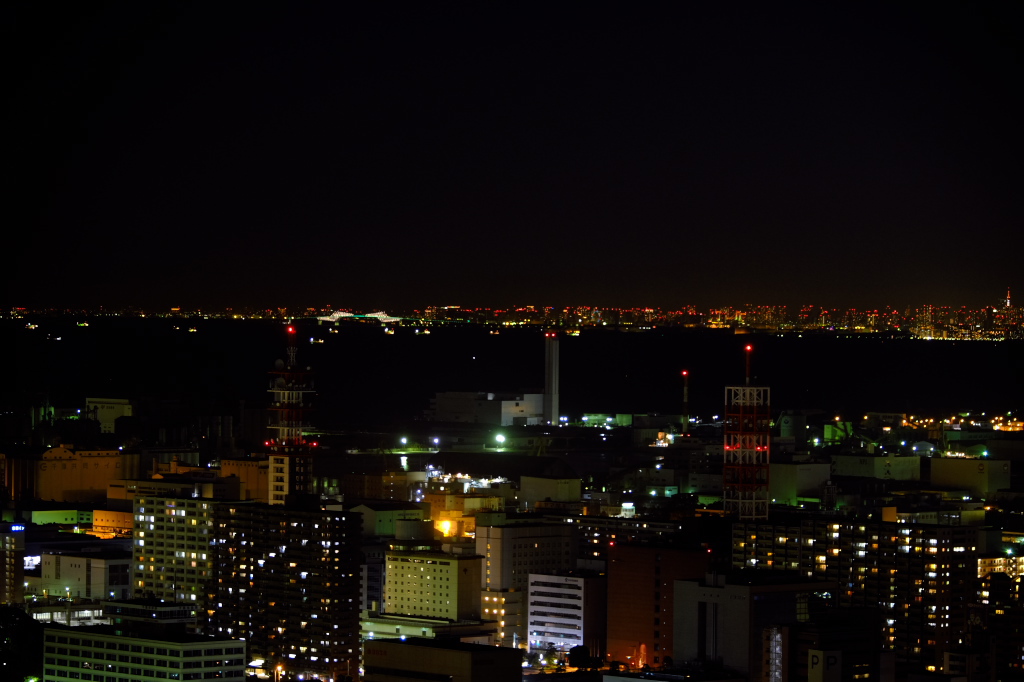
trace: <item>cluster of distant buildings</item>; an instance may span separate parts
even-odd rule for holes
[[[404,433],[314,435],[307,421],[310,370],[296,364],[294,344],[271,372],[265,446],[211,457],[200,451],[67,444],[0,454],[0,484],[5,502],[0,530],[0,602],[18,608],[41,629],[38,669],[44,680],[139,681],[258,678],[281,680],[518,680],[526,671],[597,670],[608,681],[652,674],[668,680],[994,680],[1024,678],[1024,560],[1024,424],[1012,414],[928,416],[870,412],[855,421],[814,411],[772,411],[767,387],[730,386],[721,418],[703,424],[687,415],[588,414],[570,421],[557,415],[557,342],[548,342],[546,392],[536,394],[440,393],[416,428]],[[132,414],[129,400],[90,399],[73,413],[115,436],[119,420]],[[54,415],[34,414],[44,428]]]
[[[1022,660],[1019,543],[1024,533],[990,526],[990,513],[1020,497],[1012,468],[1024,453],[1013,419],[1002,429],[941,428],[948,440],[927,439],[905,415],[870,414],[856,426],[803,414],[782,414],[773,437],[777,453],[770,465],[771,512],[763,519],[732,519],[721,510],[724,457],[717,436],[697,437],[623,426],[593,417],[597,427],[578,426],[582,459],[601,432],[632,431],[628,458],[587,475],[542,475],[547,460],[527,444],[536,428],[507,425],[502,447],[470,444],[481,465],[530,472],[496,479],[410,464],[433,455],[430,439],[380,452],[250,456],[209,466],[174,461],[142,463],[139,453],[57,446],[27,460],[4,457],[2,472],[11,498],[2,532],[3,602],[21,604],[55,639],[95,630],[92,647],[122,642],[108,633],[115,609],[173,610],[166,646],[147,643],[159,630],[139,630],[140,646],[191,651],[245,647],[244,665],[229,667],[227,655],[197,653],[199,664],[214,660],[225,674],[281,671],[333,679],[375,670],[365,648],[394,659],[389,646],[417,640],[433,652],[447,643],[472,658],[472,644],[523,650],[537,666],[567,664],[572,648],[584,645],[591,664],[655,669],[724,670],[740,679],[792,679],[813,660],[832,660],[873,680],[902,669],[941,674],[1020,669]],[[557,452],[572,457],[572,445],[561,444]],[[469,440],[480,424],[461,427]]]
[[[395,311],[313,308],[190,310],[177,307],[161,311],[132,309],[104,312],[109,315],[224,319],[260,319],[281,320],[315,318],[323,324],[366,323],[395,326],[489,325],[498,327],[541,326],[575,331],[592,327],[642,331],[666,326],[779,332],[826,332],[846,334],[891,334],[912,338],[958,340],[998,340],[1024,337],[1024,310],[1012,305],[1009,289],[1004,299],[980,308],[925,305],[900,309],[889,306],[865,309],[802,305],[795,311],[784,305],[764,305],[720,306],[705,308],[689,305],[677,308],[576,306],[554,307],[529,305],[499,308],[447,305]],[[96,311],[31,311],[16,308],[8,313],[15,318],[32,312],[94,315]]]

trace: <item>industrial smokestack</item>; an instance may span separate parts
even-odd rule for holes
[[[546,423],[557,425],[559,421],[559,338],[557,332],[549,331],[545,333],[545,370],[544,419]]]

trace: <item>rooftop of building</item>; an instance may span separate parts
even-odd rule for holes
[[[229,642],[244,644],[244,641],[227,638],[208,637],[193,634],[182,629],[171,628],[155,633],[151,630],[135,632],[123,625],[68,626],[55,623],[46,625],[45,630],[50,631],[60,631],[77,636],[120,636],[140,640],[178,644]]]
[[[392,511],[400,511],[411,510],[422,511],[421,505],[410,502],[395,500],[365,499],[354,500],[354,504],[346,505],[350,510],[360,506],[364,506],[371,510],[379,512]]]
[[[737,586],[761,587],[810,584],[828,584],[819,579],[809,578],[797,571],[770,571],[751,569],[740,569],[716,573],[708,573],[702,581],[703,585],[723,585]]]
[[[171,602],[153,597],[137,597],[135,598],[116,600],[100,600],[104,605],[115,606],[141,607],[167,610],[185,608],[197,609],[196,604],[188,603]]]
[[[109,549],[101,549],[94,551],[90,551],[86,550],[82,551],[73,550],[67,551],[58,549],[53,551],[43,552],[45,554],[57,555],[69,558],[81,558],[107,560],[132,560],[133,552],[129,550]]]
[[[364,610],[360,615],[360,620],[378,623],[398,625],[420,625],[432,627],[477,626],[489,623],[493,624],[497,621],[473,619],[456,620],[445,618],[403,614],[393,614],[389,613],[373,614]]]
[[[415,637],[408,637],[404,639],[372,640],[376,643],[384,643],[406,646],[414,646],[452,651],[459,651],[471,653],[478,653],[498,651],[507,651],[520,655],[517,650],[509,648],[478,644],[442,639]]]
[[[454,554],[436,550],[413,550],[389,549],[386,554],[392,554],[412,557],[426,559],[452,560],[456,561],[481,559],[483,555],[477,554]]]

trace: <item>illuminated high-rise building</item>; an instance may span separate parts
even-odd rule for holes
[[[288,679],[339,678],[357,673],[359,660],[359,564],[360,514],[309,504],[270,505],[232,502],[219,505],[213,519],[214,531],[211,544],[212,574],[206,592],[204,628],[208,635],[236,637],[247,641],[253,657],[266,659],[271,669],[281,666]]]
[[[150,596],[165,601],[201,602],[212,567],[210,548],[213,508],[217,503],[210,499],[138,495],[134,499],[133,551],[134,555],[133,590],[136,597]]]
[[[24,602],[25,524],[1,523],[0,528],[0,604],[10,604]]]
[[[978,570],[978,550],[983,534],[983,526],[955,525],[869,520],[822,513],[809,514],[793,512],[786,514],[774,513],[771,521],[740,521],[733,523],[732,558],[733,567],[796,572],[805,577],[836,582],[840,587],[836,597],[839,606],[881,608],[885,621],[883,646],[896,653],[897,660],[928,666],[941,666],[943,654],[955,648],[965,628],[966,605],[973,600]]]

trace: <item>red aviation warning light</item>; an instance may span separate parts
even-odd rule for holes
[[[288,326],[287,331],[289,334],[293,334],[297,332],[293,326]]]
[[[688,376],[688,371],[686,370],[682,370],[681,372],[681,376],[685,377]]]
[[[749,345],[749,344],[745,346],[745,350],[748,352],[752,351],[752,345]]]

